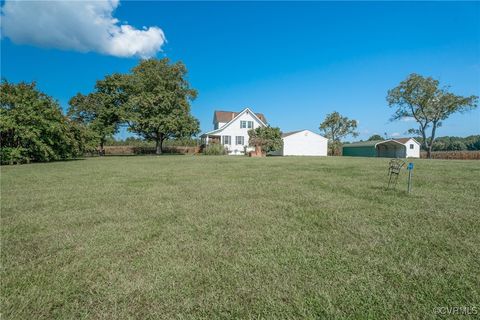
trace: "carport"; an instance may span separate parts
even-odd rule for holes
[[[405,158],[406,156],[406,149],[405,145],[394,140],[388,140],[386,141],[380,142],[375,145],[376,150],[377,154],[377,157],[400,158]]]
[[[402,143],[396,140],[391,139],[387,140],[365,141],[347,144],[343,145],[343,155],[346,156],[373,157],[406,158],[406,146]]]

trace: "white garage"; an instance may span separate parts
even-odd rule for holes
[[[271,155],[292,156],[327,156],[328,139],[320,135],[309,130],[300,130],[298,131],[288,132],[282,134],[283,144],[283,148],[279,150]]]

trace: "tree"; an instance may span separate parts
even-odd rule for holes
[[[382,136],[378,135],[379,134],[376,134],[372,135],[369,139],[368,137],[368,141],[372,141],[383,140]]]
[[[35,83],[23,83],[13,84],[3,79],[0,86],[0,127],[2,163],[20,163],[34,161],[47,161],[74,158],[82,154],[87,144],[87,136],[85,130],[71,121],[63,114],[57,101],[37,89]]]
[[[97,143],[100,148],[100,155],[104,155],[104,146],[107,139],[117,133],[123,118],[122,109],[126,99],[126,95],[122,89],[123,81],[123,76],[119,74],[108,76],[103,80],[97,81],[94,92],[84,95],[79,93],[69,101],[70,107],[68,113],[69,117],[75,121],[84,124],[95,134]]]
[[[252,129],[248,131],[249,137],[249,145],[254,146],[261,149],[262,153],[266,153],[274,151],[281,149],[283,145],[283,141],[281,136],[281,132],[279,128],[267,126],[268,127],[259,127]]]
[[[190,113],[190,102],[198,96],[196,90],[192,89],[185,78],[187,70],[184,64],[180,62],[170,64],[168,58],[160,59],[153,59],[143,60],[133,69],[131,74],[126,77],[125,89],[128,96],[128,100],[126,105],[129,130],[138,134],[147,140],[156,142],[156,154],[162,154],[162,147],[164,139],[189,137],[199,132],[199,122]]]
[[[330,144],[331,152],[332,156],[339,147],[341,143],[341,139],[351,134],[354,137],[358,136],[358,132],[355,131],[357,127],[357,120],[351,120],[346,117],[342,116],[337,112],[332,113],[327,115],[325,119],[320,125],[320,129],[329,140]]]
[[[473,95],[467,97],[459,96],[449,92],[449,87],[439,87],[439,81],[429,77],[426,78],[417,74],[411,74],[407,79],[403,81],[396,87],[388,91],[387,100],[389,107],[396,108],[394,115],[392,116],[391,121],[400,120],[406,118],[413,118],[419,125],[418,129],[410,129],[409,133],[421,135],[422,139],[422,144],[427,153],[427,157],[431,158],[432,147],[435,141],[436,133],[437,128],[441,127],[443,121],[448,118],[451,114],[458,112],[464,112],[476,108],[477,106],[478,97]]]

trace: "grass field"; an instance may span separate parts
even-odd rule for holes
[[[435,307],[473,306],[480,314],[480,161],[415,160],[413,195],[406,195],[406,172],[401,177],[396,192],[385,190],[388,159],[356,158],[266,158],[187,156],[125,156],[52,163],[1,167],[1,310],[3,319],[64,318],[351,318],[435,318]]]

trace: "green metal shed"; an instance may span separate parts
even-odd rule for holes
[[[406,158],[406,147],[401,143],[397,141],[393,140],[377,140],[375,141],[367,141],[359,142],[348,144],[343,145],[343,156],[371,157],[378,157],[401,158]]]

